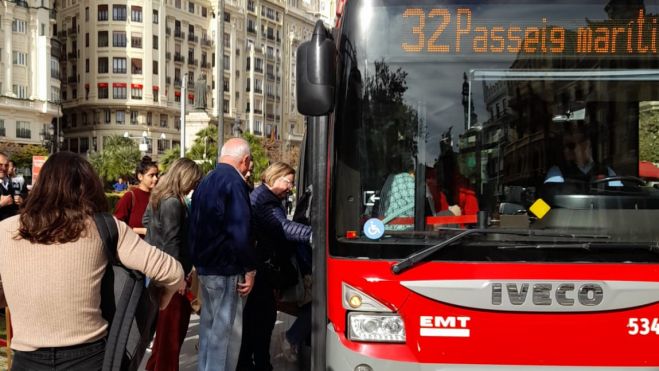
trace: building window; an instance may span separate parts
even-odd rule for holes
[[[178,9],[181,9],[181,0],[175,0],[174,3],[175,3],[175,7]]]
[[[138,6],[132,6],[131,9],[131,21],[134,22],[142,22],[142,7]]]
[[[115,121],[116,123],[121,125],[125,124],[125,112],[123,111],[116,111],[115,114]]]
[[[152,90],[153,100],[154,102],[158,102],[159,98],[159,91],[158,89],[154,89]]]
[[[17,121],[16,124],[16,137],[18,138],[31,139],[31,134],[30,123],[27,121]]]
[[[175,129],[180,130],[181,120],[180,116],[175,116],[174,119],[174,125]],[[180,146],[180,144],[177,145]]]
[[[169,127],[168,126],[168,116],[166,115],[161,114],[160,117],[160,127],[165,128]]]
[[[57,103],[61,102],[60,101],[60,88],[52,86],[51,87],[51,101]]]
[[[138,122],[138,116],[139,116],[137,111],[130,111],[130,123],[134,125],[136,125]]]
[[[83,137],[81,138],[80,139],[80,144],[79,153],[87,153],[87,152],[89,149],[89,138],[87,137]]]
[[[85,72],[88,73],[90,72],[90,65],[88,57],[85,61]]]
[[[201,10],[202,17],[207,17],[207,12],[208,12],[206,7],[202,7]]]
[[[113,31],[113,46],[116,47],[126,47],[127,43],[126,32],[122,31]]]
[[[168,148],[169,150],[169,140],[165,139],[159,139],[157,140],[158,154],[163,154]]]
[[[159,17],[158,10],[153,10],[153,22],[154,24],[158,24],[159,22]]]
[[[108,31],[99,31],[98,33],[98,37],[97,44],[98,42],[98,47],[107,47],[108,45]]]
[[[142,100],[142,88],[140,87],[135,87],[131,88],[131,98],[134,99],[138,100]]]
[[[26,32],[26,25],[27,25],[26,21],[17,19],[14,19],[12,22],[12,30],[13,32],[24,33]]]
[[[108,5],[98,5],[98,21],[107,21],[108,19]]]
[[[4,120],[2,119],[0,119],[0,136],[5,137],[6,135],[6,129],[4,124]]]
[[[108,124],[111,122],[111,111],[109,109],[105,109],[107,110],[104,110],[104,121],[107,125]]]
[[[113,5],[113,20],[118,21],[125,21],[126,19],[127,12],[126,5]]]
[[[113,60],[113,73],[120,73],[124,74],[126,73],[127,63],[126,58],[120,57],[114,57]]]
[[[27,53],[15,51],[13,51],[12,56],[13,64],[20,65],[26,65],[27,57]]]
[[[140,34],[135,33],[131,35],[131,46],[134,48],[142,48],[142,35]]]
[[[14,84],[12,87],[12,91],[18,98],[22,99],[26,99],[28,95],[28,90],[27,86]]]
[[[158,66],[158,61],[153,61],[152,64],[152,72],[154,75],[158,75],[159,71]]]
[[[98,60],[98,73],[108,73],[108,57],[99,57]]]
[[[113,99],[126,99],[127,97],[127,88],[124,86],[113,86]]]
[[[147,112],[147,116],[146,121],[147,126],[152,126],[152,114],[151,112]]]
[[[89,33],[85,33],[85,47],[89,47]]]
[[[193,2],[189,2],[188,5],[188,10],[190,13],[194,13],[195,9],[195,4]]]
[[[141,75],[142,73],[142,59],[134,58],[132,58],[131,61],[131,73],[134,74]]]
[[[230,70],[230,57],[228,55],[224,55],[223,58],[224,70]]]
[[[108,99],[109,95],[109,89],[107,85],[100,87],[98,87],[98,98],[101,99]]]
[[[153,35],[153,48],[154,50],[158,50],[159,46],[159,39],[157,35]]]

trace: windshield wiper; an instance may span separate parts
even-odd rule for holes
[[[405,258],[398,263],[392,266],[392,270],[394,274],[398,274],[420,262],[429,256],[446,247],[454,243],[462,240],[471,235],[478,234],[490,234],[511,235],[522,236],[545,237],[552,237],[578,239],[590,239],[599,240],[612,238],[608,235],[593,235],[565,233],[550,232],[528,229],[529,230],[521,229],[517,230],[511,229],[483,229],[481,228],[464,230],[455,228],[441,228],[442,231],[460,231],[462,232],[438,244],[429,247],[413,254]]]

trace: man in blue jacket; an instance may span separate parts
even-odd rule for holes
[[[199,332],[200,336],[198,363],[198,371],[220,370],[235,371],[241,343],[242,321],[242,312],[245,299],[252,289],[256,272],[257,259],[250,235],[250,223],[251,217],[249,191],[245,178],[250,171],[252,160],[248,143],[243,138],[232,138],[225,143],[222,149],[218,165],[202,181],[193,194],[189,223],[189,243],[192,262],[197,270],[201,284],[202,306]]]

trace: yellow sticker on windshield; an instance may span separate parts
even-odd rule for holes
[[[551,209],[551,208],[546,202],[541,199],[538,199],[533,203],[529,209],[532,213],[540,219],[542,219]]]

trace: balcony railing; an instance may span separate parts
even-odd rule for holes
[[[174,56],[174,60],[175,62],[184,63],[185,59],[181,54],[177,53]]]
[[[175,38],[181,38],[181,39],[185,38],[185,33],[179,30],[175,30],[174,35]]]
[[[195,85],[195,82],[190,80],[188,80],[186,86],[186,88],[190,89],[194,89]]]
[[[75,76],[69,76],[67,80],[68,82],[68,83],[72,84],[73,83],[77,83],[78,81],[77,82],[77,77]]]
[[[67,36],[67,31],[65,30],[61,30],[63,31],[59,31],[57,35],[58,35],[59,38],[66,38]]]
[[[178,78],[175,78],[174,81],[174,86],[180,88],[182,83],[182,80]]]
[[[49,14],[49,18],[53,20],[56,20],[57,18],[57,11],[54,9],[50,9]]]
[[[77,53],[73,52],[69,52],[67,55],[69,60],[73,60],[77,59]]]
[[[199,39],[199,37],[194,35],[195,34],[188,34],[188,40],[189,42],[198,43]]]
[[[198,65],[198,61],[197,59],[193,59],[189,57],[188,58],[188,65],[196,66]]]
[[[206,61],[202,61],[201,64],[201,68],[210,68],[211,66],[211,64],[210,63]]]
[[[74,28],[70,28],[67,30],[68,36],[72,37],[76,37],[77,36],[76,34],[76,30]]]
[[[211,47],[212,45],[212,41],[209,39],[205,37],[201,39],[201,42],[202,46],[207,47]]]

